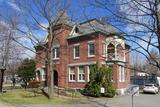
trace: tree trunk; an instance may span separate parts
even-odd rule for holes
[[[49,27],[49,34],[50,38],[48,38],[52,41],[49,42],[49,54],[50,52],[49,59],[49,65],[50,69],[49,70],[51,78],[50,77],[50,82],[49,93],[49,97],[50,99],[53,98],[54,94],[53,96],[54,92],[54,74],[53,70],[54,70],[53,66],[53,62],[52,57],[53,56],[52,45],[53,38],[52,27],[53,26],[49,25],[50,29]]]
[[[4,71],[5,70],[1,69],[1,73],[0,78],[1,76],[0,81],[0,91],[2,94],[3,90],[3,81],[4,75]]]

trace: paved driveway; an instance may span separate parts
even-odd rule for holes
[[[117,96],[119,97],[111,98],[92,98],[85,102],[81,104],[75,104],[69,105],[71,104],[59,105],[29,105],[25,106],[27,105],[20,105],[15,107],[131,107],[132,101],[131,96]],[[140,94],[139,96],[135,96],[134,99],[134,107],[160,107],[160,94],[156,95],[152,94]],[[0,102],[0,107],[12,107],[14,106],[2,105]]]
[[[11,107],[9,105],[5,104],[4,105],[1,101],[0,103],[0,107]]]
[[[160,94],[156,95],[152,94],[140,94],[139,96],[135,96],[133,100],[133,103],[134,107],[160,107]],[[113,99],[99,99],[95,102],[100,104],[102,105],[106,105],[103,107],[132,107],[132,100],[131,96],[120,96],[118,97],[117,97]],[[98,106],[101,107],[103,106]]]

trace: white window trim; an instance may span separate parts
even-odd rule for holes
[[[38,74],[36,70],[36,80],[39,81]]]
[[[90,79],[90,67],[88,66],[93,66],[95,64],[91,64],[87,66],[87,80],[89,83]]]
[[[41,69],[41,75],[42,81],[45,81],[45,76],[44,78],[45,74],[45,73],[44,69]]]
[[[80,57],[81,56],[77,57],[75,55],[75,47],[78,46],[80,47],[80,44],[79,43],[77,44],[72,45],[74,46],[73,53],[74,59],[79,59]],[[80,54],[80,48],[79,50],[79,56]]]
[[[37,68],[36,71],[36,80],[39,81],[40,81],[38,77],[38,75],[37,71],[39,71],[41,77],[41,68]]]
[[[95,43],[95,40],[90,40],[92,41],[88,41],[88,45],[90,43]]]
[[[122,78],[123,76],[122,81],[123,82],[125,82],[125,69],[122,65],[122,70],[123,68],[122,73]]]
[[[77,63],[73,63],[67,65],[69,66],[78,66],[87,65],[96,64],[96,61],[90,61],[92,62],[87,62]]]
[[[92,41],[88,41],[88,57],[95,57],[95,52],[94,52],[94,55],[90,55],[90,51],[89,50],[90,50],[89,44],[94,44],[94,49],[95,49],[95,40]],[[94,51],[95,51],[95,50]]]
[[[56,49],[56,51],[54,51],[55,53],[54,52],[55,57],[54,55],[53,60],[59,60],[61,58],[57,57],[57,49],[58,48],[60,47],[55,47],[53,49]],[[52,51],[53,51],[54,50],[52,50]]]
[[[107,51],[107,46],[105,42],[103,40],[102,45],[102,56],[105,57],[106,57]]]
[[[46,80],[45,76],[43,79],[43,77],[45,74],[45,72],[43,68],[40,68],[36,69],[36,80],[40,81],[39,80],[37,72],[38,70],[40,73],[41,81],[45,81]]]
[[[120,83],[122,79],[121,78],[121,66],[118,66],[118,70],[119,74],[118,72],[119,77],[118,75],[119,79],[119,81]]]
[[[70,76],[71,72],[70,74],[71,68],[70,66],[69,68],[69,82],[75,82],[77,80],[71,80]],[[75,74],[75,66],[74,68],[74,76]]]
[[[87,76],[87,80],[89,83],[90,79],[90,70],[89,66],[91,65],[88,65],[87,68],[87,74],[88,72]]]
[[[79,70],[80,66],[78,66],[78,82],[85,82],[85,80],[79,80]],[[85,77],[85,65],[84,67],[84,75]],[[84,78],[84,79],[85,79],[86,78]]]
[[[119,76],[119,82],[125,82],[125,74],[124,67],[120,65],[118,69],[119,74],[118,72]]]

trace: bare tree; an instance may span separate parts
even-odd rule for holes
[[[13,38],[17,37],[15,35],[15,31],[13,27],[14,26],[12,26],[8,23],[3,20],[1,20],[0,27],[0,39],[1,37],[0,46],[0,59],[1,75],[1,81],[0,88],[1,86],[1,91],[2,93],[3,81],[4,72],[7,68],[8,70],[8,68],[10,64],[13,60],[17,60],[18,57],[19,59],[21,55],[21,51],[15,42],[13,42]]]
[[[160,75],[160,69],[149,63],[155,63],[155,60],[160,63],[160,57],[157,51],[153,50],[151,50],[150,53],[151,56],[149,56],[149,62],[147,59],[144,66],[145,68],[145,70],[146,72],[151,74],[152,73],[153,74]]]
[[[53,96],[54,86],[53,82],[54,72],[54,62],[52,61],[53,51],[52,53],[53,47],[53,43],[57,37],[56,37],[59,33],[63,32],[62,30],[59,32],[54,31],[54,26],[60,23],[61,23],[60,20],[63,16],[67,10],[69,6],[69,2],[66,2],[62,0],[25,0],[21,1],[19,0],[15,0],[16,5],[22,10],[19,15],[20,19],[19,25],[17,25],[16,30],[29,40],[30,44],[34,47],[27,47],[30,45],[25,45],[21,42],[16,40],[14,40],[22,46],[34,53],[35,53],[34,46],[35,47],[38,45],[42,46],[45,50],[47,52],[45,60],[47,64],[47,68],[49,72],[48,76],[48,86],[50,86],[48,92],[49,90],[49,97],[52,98]],[[44,36],[48,35],[46,39],[48,41],[44,44],[46,45],[43,45],[42,41],[45,37]],[[58,12],[60,12],[61,13],[57,15]],[[40,55],[39,57],[42,59],[42,58]],[[50,80],[52,81],[49,82],[49,79]]]
[[[136,76],[139,72],[144,72],[144,68],[143,70],[144,65],[144,61],[141,57],[139,53],[135,52],[132,52],[131,62],[133,62],[131,64],[132,68],[131,66],[132,70],[131,68],[131,74],[132,76]]]
[[[123,38],[126,40],[129,45],[131,45],[131,52],[134,51],[138,52],[140,54],[146,59],[150,62],[150,64],[158,68],[160,68],[160,64],[157,60],[151,61],[150,58],[152,56],[150,52],[151,49],[154,49],[158,51],[158,55],[160,56],[160,17],[160,1],[158,0],[114,0],[116,1],[108,0],[100,0],[102,1],[96,0],[87,0],[87,1],[84,6],[89,6],[94,9],[94,10],[102,9],[103,13],[103,21],[104,21],[112,25],[117,28],[120,33],[122,33]],[[96,14],[97,14],[95,10],[95,13]]]

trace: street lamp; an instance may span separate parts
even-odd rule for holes
[[[4,92],[2,91],[3,87],[3,82],[4,72],[6,69],[6,68],[2,66],[1,68],[0,66],[1,76],[0,80],[1,78],[0,83],[0,93]]]

